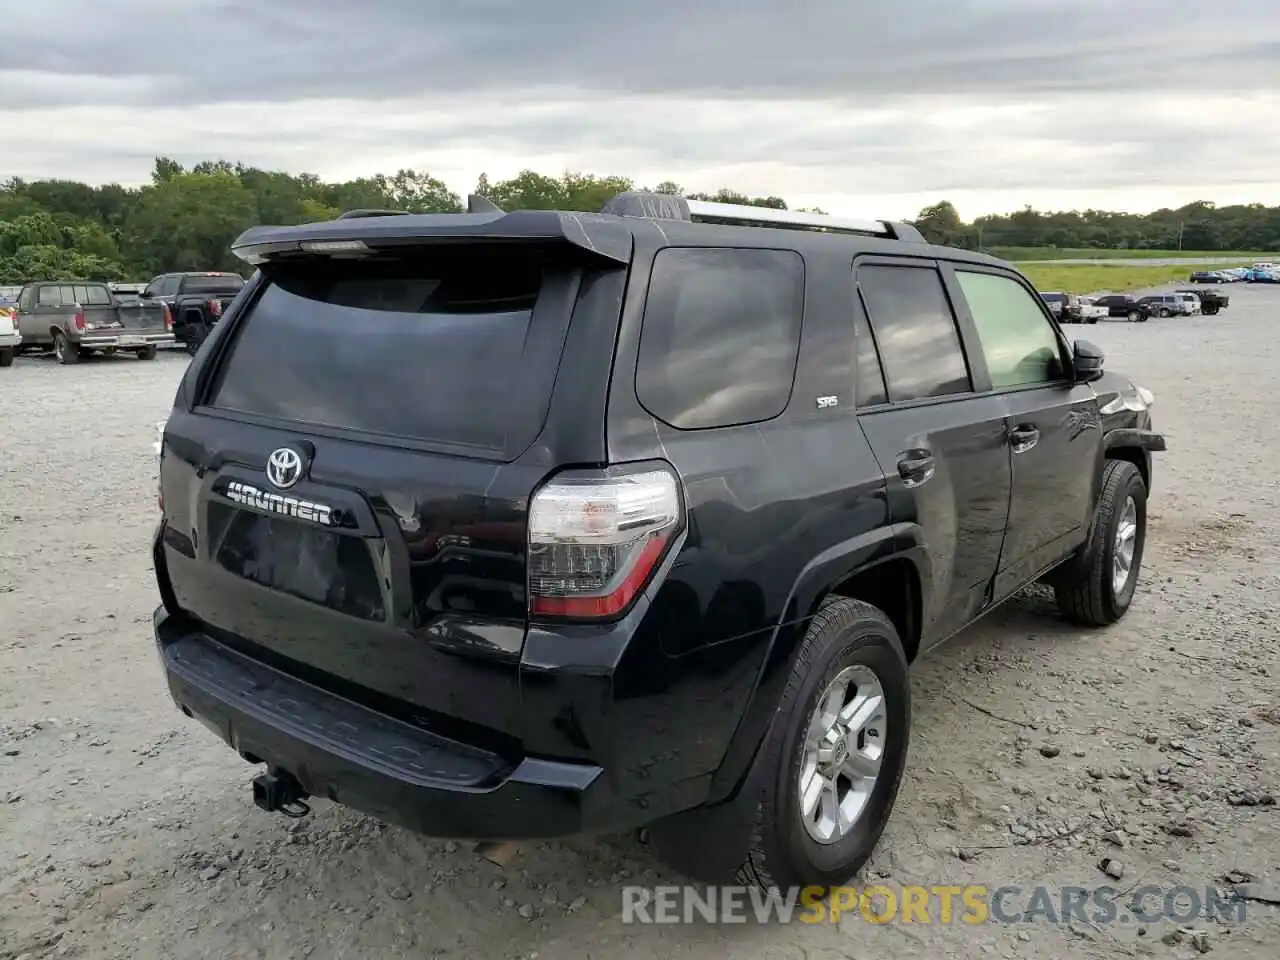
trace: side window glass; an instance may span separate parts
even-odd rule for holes
[[[956,276],[972,315],[993,385],[997,389],[1056,381],[1064,377],[1059,341],[1052,327],[1024,287],[1013,279],[993,274],[956,269]]]
[[[935,267],[868,265],[857,268],[858,283],[879,350],[890,401],[898,402],[970,392],[972,386],[959,334],[941,277]]]
[[[764,421],[780,415],[790,399],[795,373],[804,300],[804,263],[794,251],[754,249],[665,248],[654,258],[640,341],[636,381],[637,398],[652,415],[677,428],[695,429]]]
[[[878,352],[872,332],[867,320],[865,308],[856,312],[854,330],[856,354],[856,404],[860,407],[878,404],[887,402],[887,392]]]
[[[41,306],[61,306],[63,302],[61,292],[61,288],[57,286],[47,286],[39,288],[38,301]]]
[[[19,309],[23,312],[29,312],[34,308],[35,302],[35,288],[29,287],[22,291],[19,298]]]

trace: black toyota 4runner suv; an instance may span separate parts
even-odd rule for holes
[[[785,885],[845,883],[874,849],[902,778],[911,721],[908,664],[1030,583],[1048,581],[1071,622],[1102,628],[1126,614],[1140,576],[1152,466],[1151,394],[1104,368],[1098,348],[1066,340],[1032,286],[1004,261],[927,244],[913,227],[624,193],[598,214],[501,210],[473,197],[469,214],[374,216],[247,231],[234,250],[259,269],[186,370],[162,436],[154,630],[172,699],[264,772],[253,783],[258,805],[301,816],[310,797],[327,798],[430,835],[509,840],[647,828],[657,853],[692,876]]]

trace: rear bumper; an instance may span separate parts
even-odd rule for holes
[[[12,335],[0,335],[0,349],[14,348],[20,345],[22,341],[21,336],[14,334]]]
[[[132,349],[154,345],[158,346],[174,343],[174,335],[170,332],[139,332],[121,331],[108,333],[88,332],[81,335],[74,341],[77,346],[90,349],[99,349],[109,347]]]
[[[291,773],[311,796],[324,797],[427,835],[487,839],[527,839],[611,831],[632,825],[626,809],[612,798],[601,767],[527,758],[512,760],[407,724],[303,682],[239,654],[208,636],[187,629],[161,607],[154,615],[154,634],[171,696],[183,713],[200,720],[247,760]]]

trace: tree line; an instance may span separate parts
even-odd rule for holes
[[[387,208],[418,212],[455,212],[463,209],[463,199],[438,178],[412,169],[330,184],[311,174],[288,174],[220,160],[202,162],[188,169],[168,157],[159,157],[149,183],[137,189],[112,183],[96,186],[69,180],[31,181],[15,178],[0,184],[0,286],[38,279],[144,280],[160,273],[183,270],[243,270],[243,264],[230,255],[229,245],[244,229],[257,224],[290,224],[328,219],[353,208]],[[945,201],[923,209],[914,222],[930,240],[976,249],[1007,247],[1078,247],[1144,249],[1229,250],[1280,249],[1280,208],[1255,205],[1220,207],[1205,202],[1141,215],[1101,211],[1039,212],[1029,208],[1009,215],[989,215],[964,223],[951,203]],[[557,177],[526,170],[511,179],[492,181],[482,173],[474,190],[504,209],[551,209],[598,211],[615,193],[641,188],[625,177],[567,173]],[[663,182],[650,189],[701,199],[788,209],[781,196],[751,197],[725,188],[714,194],[685,193],[676,182]]]

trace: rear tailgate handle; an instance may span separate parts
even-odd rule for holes
[[[898,473],[906,487],[916,487],[928,481],[934,475],[936,468],[936,461],[932,454],[924,450],[910,450],[902,453],[897,463]]]

